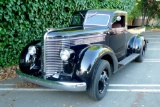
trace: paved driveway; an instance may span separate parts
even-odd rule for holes
[[[0,83],[0,107],[159,107],[160,103],[160,48],[160,32],[147,32],[146,34],[145,32],[145,37],[149,40],[148,49],[145,55],[145,58],[143,63],[139,63],[133,62],[129,64],[125,67],[112,76],[109,87],[108,92],[104,99],[98,102],[93,101],[89,98],[88,97],[86,92],[73,92],[59,91],[52,89],[42,88],[44,87],[36,88],[25,88],[23,87],[15,88],[16,83],[17,84],[21,84],[22,81],[17,78],[15,79],[5,81]]]

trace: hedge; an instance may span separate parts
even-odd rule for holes
[[[124,11],[130,12],[134,6],[135,2],[135,0],[126,0],[128,1],[122,0],[1,0],[0,3],[0,56],[0,68],[7,66],[13,65],[18,63],[19,56],[21,51],[24,47],[25,45],[34,40],[39,39],[40,39],[42,35],[43,35],[46,28],[50,28],[51,27],[56,28],[67,27],[69,24],[69,20],[71,16],[72,13],[77,10],[92,9],[102,8],[117,9],[126,10]]]

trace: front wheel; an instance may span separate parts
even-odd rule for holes
[[[93,73],[91,81],[90,86],[88,89],[88,93],[91,98],[98,101],[102,99],[106,94],[109,83],[109,77],[111,77],[111,68],[109,62],[105,60],[100,60],[94,70]]]

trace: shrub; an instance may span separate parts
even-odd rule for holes
[[[24,47],[25,45],[34,40],[39,39],[40,39],[43,34],[44,34],[46,28],[51,28],[49,27],[57,28],[64,27],[68,26],[71,13],[77,10],[103,8],[118,9],[125,10],[128,12],[134,7],[135,0],[126,0],[128,1],[122,0],[44,0],[1,0],[0,3],[0,22],[1,20],[0,27],[0,68],[7,66],[13,65],[18,63],[19,56],[21,51]]]

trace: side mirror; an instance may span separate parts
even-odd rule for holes
[[[121,17],[119,16],[117,16],[116,21],[121,21]]]

